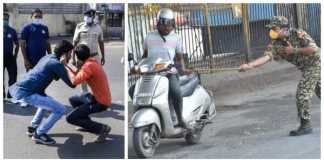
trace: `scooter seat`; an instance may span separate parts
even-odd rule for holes
[[[192,95],[195,89],[198,85],[199,83],[199,79],[197,75],[193,74],[191,75],[189,75],[185,77],[186,76],[182,76],[178,79],[180,79],[180,87],[182,95],[182,97],[186,97]]]
[[[179,77],[179,78],[180,85],[183,85],[187,83],[191,80],[195,78],[197,76],[194,74],[190,74],[188,75],[183,75]]]

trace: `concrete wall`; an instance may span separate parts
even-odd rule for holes
[[[50,36],[55,36],[66,35],[71,34],[67,32],[69,27],[65,24],[65,21],[71,21],[75,23],[76,24],[82,21],[83,19],[83,15],[79,14],[44,14],[43,17],[44,24],[48,26],[50,34]],[[23,26],[31,22],[30,14],[18,14],[18,12],[9,12],[10,16],[10,25],[16,29],[19,34],[21,33],[21,30]]]
[[[71,36],[74,34],[75,26],[83,20],[83,11],[88,8],[88,4],[65,4],[61,7],[56,4],[27,4],[12,3],[8,4],[5,4],[5,10],[9,13],[10,17],[10,25],[16,29],[19,35],[21,32],[22,27],[31,22],[31,11],[35,8],[39,8],[43,9],[44,13],[43,18],[44,24],[48,26],[50,34],[50,36]],[[123,21],[122,27],[112,28],[112,34],[106,34],[105,38],[109,39],[108,36],[112,36],[117,33],[122,33],[122,38],[124,31],[124,16]],[[101,26],[105,34],[109,28],[107,24],[105,24],[104,18],[101,23]],[[115,6],[120,8],[124,6],[108,4],[110,6]],[[83,6],[82,9],[78,8],[78,5]],[[23,5],[25,8],[21,8]],[[20,12],[18,11],[20,7]],[[99,4],[96,5],[100,6]]]

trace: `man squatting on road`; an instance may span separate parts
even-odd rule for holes
[[[85,44],[80,44],[75,48],[74,52],[77,58],[77,71],[73,70],[72,68],[65,64],[66,68],[68,69],[71,80],[73,85],[78,85],[82,83],[86,83],[90,86],[92,93],[87,92],[80,95],[76,95],[69,98],[70,103],[74,109],[70,112],[66,118],[67,122],[71,124],[81,127],[76,130],[87,131],[99,135],[95,142],[103,142],[111,129],[109,126],[96,122],[92,121],[89,116],[90,114],[104,111],[112,105],[111,95],[107,77],[102,67],[98,61],[93,57],[91,57],[90,50]]]
[[[38,63],[20,80],[11,86],[10,85],[9,91],[12,97],[18,100],[22,100],[38,108],[36,113],[33,118],[31,122],[31,126],[27,126],[27,134],[32,137],[33,140],[39,143],[46,144],[56,144],[55,140],[50,137],[47,133],[55,124],[62,116],[66,111],[66,107],[45,93],[45,89],[50,85],[53,80],[57,80],[62,79],[69,87],[73,88],[75,87],[70,80],[67,71],[64,66],[59,60],[66,61],[70,59],[73,46],[69,41],[63,40],[56,46],[54,50],[54,54],[47,55],[40,59]],[[46,110],[51,112],[49,116],[46,120],[41,123],[45,115]]]

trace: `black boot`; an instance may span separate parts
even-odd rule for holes
[[[299,136],[308,134],[312,133],[312,127],[309,119],[301,119],[301,123],[300,127],[296,130],[294,130],[290,131],[290,134],[288,135],[293,136]]]

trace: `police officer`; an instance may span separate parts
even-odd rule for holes
[[[75,47],[79,44],[83,44],[87,45],[90,49],[90,53],[91,57],[95,57],[103,66],[105,63],[105,54],[104,50],[103,33],[102,29],[98,22],[96,20],[96,11],[92,9],[85,11],[84,14],[84,22],[79,23],[76,27],[73,39],[73,43]],[[101,59],[99,59],[98,50],[98,46],[99,46],[101,54]]]
[[[3,16],[3,42],[4,56],[3,54],[4,62],[4,70],[5,68],[8,72],[9,80],[8,85],[10,86],[16,82],[17,78],[17,64],[16,60],[19,49],[19,44],[17,36],[16,31],[15,29],[9,26],[9,15],[8,13],[4,13]],[[8,91],[7,98],[11,98],[11,96]],[[5,90],[4,88],[3,93],[4,91],[4,98],[6,97]],[[15,49],[14,47],[15,45]],[[13,52],[14,50],[14,54]]]
[[[91,9],[84,12],[84,22],[79,23],[76,27],[73,39],[73,44],[75,47],[79,44],[85,44],[90,50],[90,56],[96,58],[97,61],[103,65],[105,64],[105,57],[103,37],[103,32],[101,27],[99,23],[95,21],[96,14],[96,10]],[[82,92],[86,92],[89,90],[88,89],[85,83],[81,84]],[[72,57],[73,64],[76,64],[75,54],[73,53]],[[101,60],[99,57],[98,50],[98,46],[99,46],[101,54]]]
[[[312,132],[310,108],[311,108],[311,99],[314,93],[315,88],[316,84],[320,83],[320,48],[316,44],[312,38],[304,31],[302,29],[290,28],[287,18],[282,16],[274,16],[271,20],[269,25],[265,26],[269,29],[269,35],[272,40],[270,44],[265,51],[263,56],[249,63],[240,65],[240,68],[242,71],[251,69],[264,64],[269,61],[273,60],[278,60],[283,59],[295,65],[302,73],[302,77],[298,84],[296,96],[297,101],[296,103],[298,112],[298,116],[300,120],[300,126],[295,130],[290,131],[290,136],[296,136],[308,134]],[[280,41],[285,43],[276,43]]]

